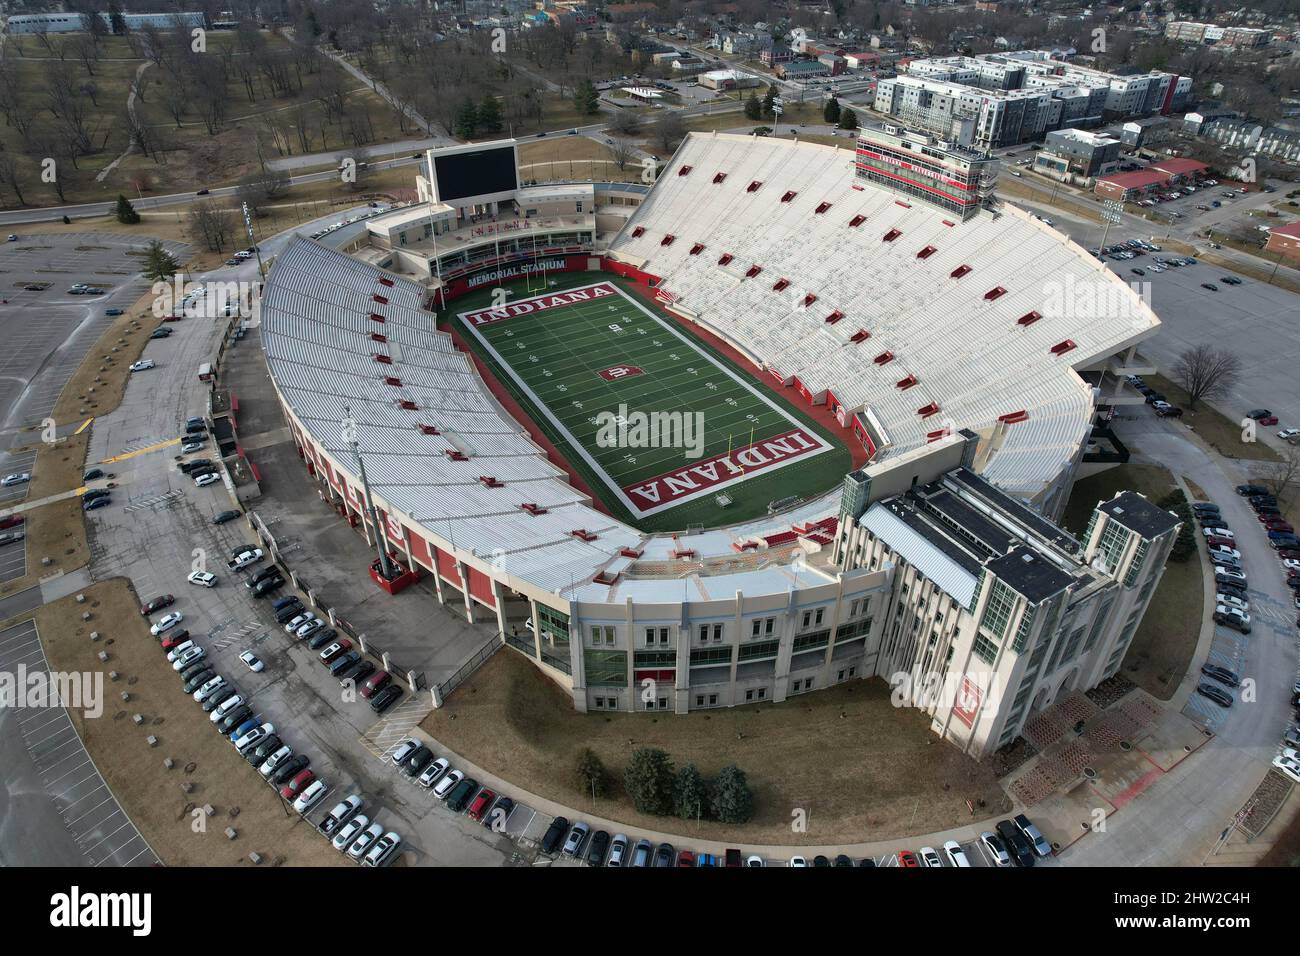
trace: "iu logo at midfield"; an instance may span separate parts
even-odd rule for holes
[[[601,377],[607,381],[616,381],[624,378],[636,376],[644,374],[642,368],[634,366],[624,365],[617,365],[603,370],[598,373]]]

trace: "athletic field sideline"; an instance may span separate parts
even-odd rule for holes
[[[849,453],[791,405],[755,383],[751,377],[625,291],[617,278],[599,273],[563,277],[551,285],[516,283],[504,304],[485,293],[456,302],[456,319],[474,348],[615,514],[647,530],[730,523],[763,514],[772,500],[815,495],[836,483],[850,467]]]

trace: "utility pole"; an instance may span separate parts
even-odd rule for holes
[[[358,475],[362,485],[367,513],[373,529],[381,572],[385,579],[391,581],[395,576],[384,544],[385,538],[379,525],[363,460],[360,454],[355,420],[351,417],[350,406],[345,405],[345,417],[342,423],[344,439],[349,443],[358,466]]]

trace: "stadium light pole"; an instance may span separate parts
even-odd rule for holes
[[[343,436],[350,446],[358,467],[358,476],[361,482],[368,516],[375,535],[375,541],[381,572],[386,580],[392,581],[394,577],[391,564],[384,545],[384,535],[380,528],[363,460],[359,448],[355,420],[351,417],[349,405],[345,405],[345,417],[343,423]]]

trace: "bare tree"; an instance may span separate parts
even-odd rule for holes
[[[635,154],[635,148],[624,138],[612,138],[609,148],[615,164],[620,171],[624,171]]]
[[[1300,480],[1300,447],[1291,446],[1282,451],[1280,460],[1267,465],[1263,477],[1266,484],[1281,501],[1286,499],[1293,484]]]
[[[268,168],[248,174],[240,179],[236,197],[242,202],[246,202],[253,211],[260,215],[262,207],[282,194],[289,184],[290,178],[287,171]]]
[[[0,151],[0,195],[5,187],[13,192],[18,204],[22,207],[26,205],[23,189],[27,179],[25,167],[27,160],[9,151]]]
[[[677,112],[665,112],[654,125],[654,139],[665,153],[671,153],[686,134],[685,123]]]
[[[228,244],[233,242],[238,234],[237,217],[232,210],[216,206],[210,201],[195,202],[191,207],[187,217],[187,227],[190,237],[198,242],[202,242],[210,251],[223,252]]]
[[[1234,386],[1242,370],[1242,362],[1236,354],[1216,347],[1208,343],[1203,343],[1183,351],[1173,365],[1174,380],[1188,393],[1189,409],[1194,409],[1200,400],[1210,400],[1222,396]]]

